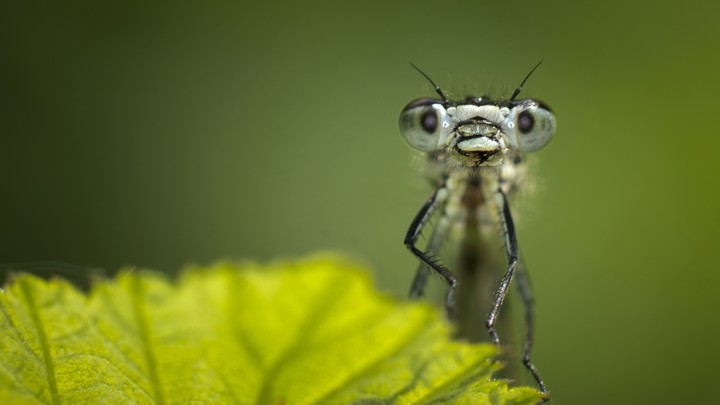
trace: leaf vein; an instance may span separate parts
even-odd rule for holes
[[[69,360],[75,358],[80,358],[87,357],[103,361],[113,369],[117,371],[123,377],[132,385],[136,386],[137,388],[149,398],[153,398],[152,397],[151,393],[141,386],[135,378],[116,365],[109,359],[100,355],[93,353],[75,353],[56,358],[58,362],[61,360]],[[57,375],[70,375],[74,372],[68,372],[66,373],[57,373]],[[139,372],[140,374],[139,370],[135,370]]]
[[[22,337],[18,331],[19,330],[17,326],[10,315],[4,303],[0,300],[0,309],[5,319],[9,325],[9,328],[3,327],[3,330],[10,330],[16,338],[15,341],[25,347],[28,353],[33,357],[39,362],[43,361],[32,349],[26,340]]]
[[[396,357],[403,353],[407,346],[417,339],[420,338],[425,330],[426,322],[417,322],[414,329],[404,339],[400,340],[392,350],[386,356],[381,356],[375,360],[369,363],[364,367],[357,369],[354,373],[350,374],[346,380],[314,402],[316,404],[322,404],[330,398],[340,392],[349,385],[369,375],[372,370],[378,367],[388,360]],[[388,314],[386,318],[390,317],[393,314]],[[376,323],[381,325],[382,321]]]
[[[321,321],[332,310],[332,306],[326,304],[329,302],[336,302],[335,298],[344,294],[343,288],[325,288],[322,295],[315,297],[314,305],[311,309],[307,311],[307,315],[298,328],[299,333],[288,348],[276,360],[268,369],[262,381],[261,386],[257,400],[257,404],[260,405],[271,403],[271,384],[281,367],[289,359],[296,355],[303,346],[310,332],[314,330],[313,326]],[[326,282],[330,285],[344,285],[340,283]]]
[[[158,372],[157,361],[155,357],[151,340],[149,321],[145,305],[147,298],[145,295],[145,289],[140,275],[131,275],[132,279],[132,285],[131,289],[132,297],[131,301],[138,326],[138,331],[143,354],[146,360],[148,371],[148,375],[153,391],[156,403],[162,405],[165,403]]]
[[[488,361],[487,358],[482,357],[477,361],[470,364],[465,368],[460,370],[460,372],[446,381],[439,385],[432,391],[417,400],[416,404],[430,404],[436,402],[437,399],[444,397],[457,395],[457,393],[453,393],[451,387],[458,385],[462,382],[471,378],[476,378],[482,375],[489,374],[484,370],[487,368],[481,368],[482,364]]]
[[[46,376],[52,402],[55,404],[60,404],[60,398],[55,377],[55,373],[53,360],[50,351],[49,343],[43,327],[33,294],[28,284],[30,282],[27,278],[20,281],[20,288],[29,310],[32,321],[37,333],[37,337],[43,354],[43,361],[45,365]]]

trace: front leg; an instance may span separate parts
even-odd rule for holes
[[[426,276],[422,267],[427,266],[438,274],[447,282],[449,287],[445,299],[445,305],[448,317],[452,319],[454,314],[454,296],[457,283],[456,279],[452,272],[444,266],[427,252],[419,249],[416,245],[418,238],[429,219],[439,206],[443,206],[448,196],[448,191],[444,183],[437,188],[415,216],[406,234],[404,242],[406,246],[421,262],[421,266],[417,272],[411,288],[410,295],[413,298],[420,296],[424,287]],[[435,234],[430,243],[432,250],[434,243],[431,242],[436,239]],[[441,239],[441,234],[436,236]]]
[[[430,238],[425,248],[426,254],[431,258],[435,257],[438,253],[447,236],[450,224],[450,220],[443,212],[437,219]],[[420,262],[417,268],[415,276],[412,283],[409,295],[410,299],[419,299],[424,293],[424,291],[430,271],[425,262]]]
[[[537,369],[531,359],[532,348],[534,341],[534,302],[529,277],[521,259],[517,266],[517,280],[516,285],[518,288],[519,294],[524,304],[525,310],[526,333],[522,361],[523,365],[529,370],[539,387],[542,393],[548,395],[549,393],[547,388]]]
[[[506,254],[508,262],[506,272],[496,293],[494,303],[486,321],[486,326],[490,335],[491,340],[494,344],[499,345],[499,338],[495,329],[495,325],[501,308],[508,292],[509,286],[512,281],[518,259],[518,247],[514,225],[506,196],[502,190],[498,189],[496,193],[496,201],[498,208],[501,227],[504,234]]]

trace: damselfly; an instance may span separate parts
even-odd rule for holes
[[[457,320],[460,337],[476,340],[483,321],[492,342],[499,345],[498,319],[513,279],[525,308],[524,314],[526,329],[522,362],[532,375],[543,393],[548,394],[547,388],[531,360],[534,316],[533,301],[528,277],[520,259],[516,234],[508,199],[521,186],[524,173],[524,154],[538,150],[549,142],[556,129],[555,117],[548,107],[535,99],[515,99],[539,62],[525,78],[508,100],[495,100],[488,97],[471,96],[459,101],[450,100],[428,76],[413,65],[434,87],[439,99],[423,98],[412,101],[402,110],[399,122],[402,136],[411,147],[425,153],[427,158],[427,176],[435,189],[412,221],[405,238],[405,245],[421,261],[409,292],[412,299],[423,295],[428,275],[434,272],[448,284],[445,305],[449,318]],[[432,233],[423,250],[418,245],[419,236],[433,216],[437,217]],[[439,260],[440,250],[448,239],[458,242],[458,249]]]

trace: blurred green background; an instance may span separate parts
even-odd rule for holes
[[[190,262],[209,263],[221,258],[293,257],[320,250],[342,250],[372,265],[381,288],[403,297],[416,265],[401,243],[407,225],[430,191],[412,166],[413,154],[397,133],[397,115],[412,98],[434,95],[429,85],[407,64],[414,61],[449,92],[461,97],[470,92],[508,95],[538,60],[546,60],[525,87],[523,95],[540,98],[554,108],[560,126],[554,141],[538,154],[539,192],[524,207],[519,239],[535,284],[538,318],[536,361],[558,404],[718,404],[719,340],[718,163],[717,94],[720,80],[718,16],[720,8],[715,2],[494,2],[482,1],[205,3],[75,2],[4,4],[0,13],[0,227],[0,262],[55,260],[112,270],[127,264],[173,271]]]

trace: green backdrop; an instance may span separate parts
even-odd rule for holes
[[[221,258],[265,259],[297,256],[319,250],[342,250],[371,265],[381,288],[403,297],[416,265],[401,243],[411,218],[430,192],[411,163],[414,155],[397,133],[397,114],[412,98],[434,95],[430,87],[407,63],[412,60],[451,93],[461,97],[470,92],[508,95],[538,60],[545,61],[525,87],[524,95],[540,98],[556,111],[559,129],[552,144],[538,153],[538,189],[531,201],[521,202],[519,239],[534,282],[539,317],[536,360],[558,404],[720,404],[717,386],[720,338],[717,257],[718,231],[718,130],[715,115],[719,78],[717,3],[705,1],[667,2],[552,2],[424,1],[404,2],[276,2],[252,3],[118,2],[111,4],[83,1],[3,6],[0,15],[0,261],[4,263],[56,260],[113,270],[125,264],[173,271],[190,262],[209,263]]]

